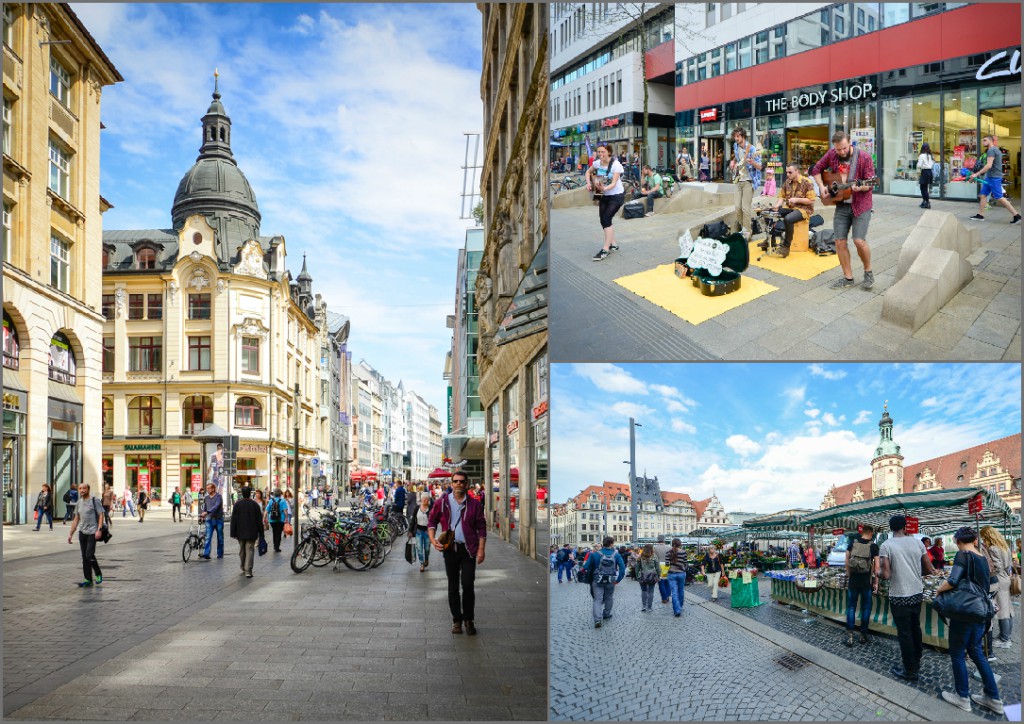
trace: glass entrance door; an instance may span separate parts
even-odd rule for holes
[[[998,146],[1002,152],[1003,187],[1006,194],[1016,208],[1019,204],[1021,197],[1021,107],[1012,107],[986,110],[981,111],[981,136],[994,135]],[[984,159],[980,159],[983,165]]]
[[[62,501],[65,492],[70,490],[72,482],[78,482],[79,478],[78,464],[79,465],[77,444],[68,442],[52,441],[50,458],[49,479],[53,485],[55,501]]]
[[[12,524],[17,522],[15,517],[16,503],[16,472],[19,468],[18,451],[16,444],[18,438],[4,437],[3,442],[3,524]]]

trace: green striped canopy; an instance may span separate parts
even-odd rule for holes
[[[800,527],[801,516],[815,512],[813,509],[791,509],[748,519],[742,523],[741,527],[760,530],[790,530]]]
[[[735,529],[730,529],[721,536],[724,540],[732,541],[755,540],[782,540],[803,539],[807,537],[807,532],[798,530],[755,529],[741,526]]]
[[[855,530],[859,524],[871,524],[880,530],[887,530],[889,518],[893,515],[900,514],[918,518],[921,531],[956,529],[961,526],[976,526],[976,520],[989,524],[1008,524],[1015,518],[1010,508],[999,496],[983,489],[968,487],[896,494],[837,506],[803,515],[800,520],[801,527],[815,526],[818,530],[843,527],[847,530]],[[976,516],[968,511],[968,500],[980,494],[984,505],[981,513]]]

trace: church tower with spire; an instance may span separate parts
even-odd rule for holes
[[[894,422],[888,412],[886,400],[881,420],[879,422],[880,439],[875,451],[875,455],[871,462],[872,472],[872,498],[895,494],[903,492],[903,457],[900,453],[900,446],[893,441],[893,426]]]

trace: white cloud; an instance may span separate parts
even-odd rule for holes
[[[686,413],[690,408],[683,403],[676,400],[668,400],[666,403],[666,408],[669,412],[678,413]]]
[[[727,446],[739,454],[744,457],[748,457],[761,451],[761,445],[742,434],[733,434],[725,440]]]
[[[646,416],[655,414],[655,410],[644,405],[625,401],[621,401],[611,405],[610,409],[615,414],[623,417],[642,418]]]
[[[673,418],[671,424],[672,431],[686,433],[692,434],[697,432],[696,427],[678,418]]]
[[[858,425],[866,423],[872,420],[872,415],[871,411],[867,410],[861,410],[853,421],[853,423]]]
[[[315,22],[313,18],[306,14],[300,14],[296,20],[296,24],[286,31],[297,33],[301,35],[309,35],[314,28]]]
[[[817,418],[821,411],[816,408],[808,408],[804,410],[804,414],[811,418]]]
[[[829,380],[841,380],[847,376],[847,372],[843,370],[813,362],[809,367],[811,374]]]
[[[921,407],[926,408],[939,407],[940,402],[938,398],[933,396],[928,398],[924,400],[920,403]]]
[[[769,443],[773,442],[781,437],[780,433],[774,431],[770,431],[765,437],[765,441]]]
[[[832,427],[836,427],[846,420],[845,415],[841,415],[837,418],[830,411],[822,416],[822,422]]]
[[[607,363],[589,363],[587,364],[575,364],[571,367],[576,374],[590,380],[598,389],[608,392],[645,395],[648,394],[647,385],[630,374],[620,367]]]

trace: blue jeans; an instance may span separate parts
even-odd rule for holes
[[[35,530],[39,530],[43,520],[44,514],[48,520],[49,527],[52,531],[53,527],[53,518],[52,513],[48,510],[37,508],[39,512],[37,523]]]
[[[417,550],[417,556],[420,563],[425,565],[429,563],[429,555],[431,547],[427,531],[416,530]]]
[[[669,573],[667,577],[667,581],[671,594],[673,613],[678,614],[681,612],[685,594],[685,583],[686,575],[684,571],[679,573]]]
[[[663,578],[658,581],[659,595],[660,593],[661,597],[663,603],[668,601],[670,597],[670,589],[667,580]]]
[[[949,650],[954,678],[954,688],[959,696],[968,697],[970,693],[968,672],[965,659],[968,655],[974,663],[982,678],[984,693],[991,698],[999,699],[999,691],[990,665],[982,649],[982,642],[986,626],[982,623],[972,623],[950,620],[949,629]]]
[[[860,596],[860,602],[861,624],[860,629],[862,633],[867,634],[869,630],[869,626],[872,603],[872,588],[870,586],[861,588],[847,588],[847,607],[846,611],[847,623],[847,630],[851,632],[855,630],[856,626],[857,600]]]
[[[209,557],[211,552],[212,535],[215,530],[217,534],[217,558],[223,557],[224,541],[224,531],[223,533],[224,523],[223,518],[213,519],[207,518],[205,522],[206,530],[206,539],[204,551],[204,556]]]
[[[562,582],[563,570],[567,581],[572,581],[572,573],[574,566],[573,562],[568,560],[559,564],[558,565],[558,581]]]

